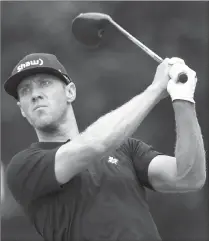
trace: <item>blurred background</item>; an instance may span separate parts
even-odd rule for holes
[[[26,55],[33,52],[54,53],[66,68],[77,87],[77,98],[74,104],[74,108],[80,131],[84,129],[102,115],[116,108],[144,90],[152,81],[157,67],[157,63],[124,37],[121,33],[112,27],[107,28],[100,46],[96,48],[89,48],[77,42],[71,32],[72,19],[82,12],[101,12],[109,14],[117,22],[137,38],[163,58],[177,56],[183,58],[189,66],[196,71],[199,80],[196,90],[196,105],[197,113],[204,139],[206,151],[208,151],[208,125],[209,121],[208,94],[209,80],[208,69],[209,63],[208,56],[208,23],[209,19],[208,2],[127,2],[123,1],[109,2],[80,2],[60,1],[14,2],[1,2],[1,87],[10,74],[17,63]],[[160,194],[148,190],[148,201],[150,205],[150,209],[163,240],[170,241],[209,241],[209,217],[208,180],[206,186],[198,192],[185,194]],[[32,143],[37,141],[35,133],[31,127],[22,117],[14,99],[7,95],[1,88],[1,163],[5,169],[12,156]],[[169,155],[174,155],[175,135],[175,127],[173,111],[170,99],[166,99],[159,103],[145,120],[134,135],[151,145],[156,149]],[[18,205],[13,199],[4,182],[3,189],[4,200],[1,206],[1,229],[2,241],[37,241],[42,240],[31,226]]]

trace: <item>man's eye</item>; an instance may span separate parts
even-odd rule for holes
[[[25,95],[29,93],[30,92],[30,88],[29,87],[25,87],[21,89],[20,88],[20,93],[21,95]]]
[[[49,80],[44,80],[46,81],[42,81],[41,84],[42,87],[47,86],[51,83],[50,82]]]

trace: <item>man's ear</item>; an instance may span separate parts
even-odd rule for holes
[[[76,98],[76,87],[74,83],[72,82],[67,85],[65,91],[66,89],[66,95],[69,103],[72,103]]]
[[[20,109],[21,113],[23,117],[26,117],[24,111],[22,109],[20,102],[18,100],[17,105]]]

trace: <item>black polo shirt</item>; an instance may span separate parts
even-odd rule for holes
[[[15,155],[12,159],[7,169],[7,179],[8,185],[14,197],[20,204],[39,234],[47,241],[145,241],[161,240],[159,234],[149,211],[145,193],[145,187],[153,189],[148,180],[148,166],[151,160],[160,153],[154,151],[152,147],[139,140],[130,138],[112,153],[99,160],[95,161],[85,170],[78,174],[67,183],[60,186],[56,179],[54,170],[55,160],[55,154],[58,149],[63,143],[40,142],[34,143],[27,149]]]

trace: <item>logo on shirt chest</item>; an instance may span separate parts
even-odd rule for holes
[[[110,163],[117,165],[119,160],[113,157],[109,156],[108,161]]]

